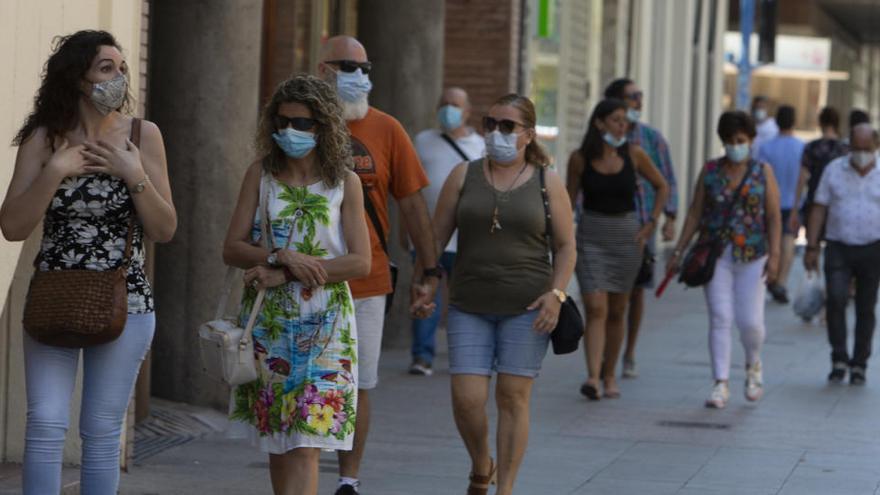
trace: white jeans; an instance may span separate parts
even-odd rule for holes
[[[740,339],[744,348],[747,364],[751,364],[760,360],[760,352],[765,336],[764,308],[766,287],[764,281],[764,268],[767,260],[766,256],[748,263],[734,262],[729,245],[717,261],[713,278],[704,290],[709,312],[710,325],[709,336],[709,347],[714,378],[718,380],[728,380],[731,357],[731,333],[734,322],[740,331]]]

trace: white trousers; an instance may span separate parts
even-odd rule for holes
[[[729,376],[731,356],[732,327],[735,323],[739,330],[741,342],[744,348],[747,365],[759,361],[761,348],[765,338],[765,325],[764,310],[766,289],[764,279],[764,268],[767,260],[766,256],[748,263],[734,262],[729,245],[717,261],[713,278],[704,290],[709,312],[709,348],[712,364],[713,375],[716,380],[727,380]]]

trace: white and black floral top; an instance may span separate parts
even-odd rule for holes
[[[74,269],[82,269],[103,271],[119,267],[123,260],[130,217],[136,214],[131,196],[124,182],[118,178],[102,174],[67,177],[58,188],[45,215],[42,241],[38,267],[40,271]],[[144,238],[142,226],[135,216],[133,225],[132,252],[127,278],[129,314],[148,313],[154,311],[152,291],[144,271]]]

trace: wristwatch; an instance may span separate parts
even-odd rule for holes
[[[423,278],[433,277],[441,279],[443,271],[440,266],[436,266],[432,268],[427,268],[423,270]]]
[[[278,250],[276,249],[269,254],[267,258],[267,263],[272,267],[276,267],[280,266],[280,263],[278,262],[277,255]]]
[[[563,291],[559,289],[554,288],[550,291],[556,296],[560,303],[565,303],[568,297],[566,293]]]
[[[131,192],[135,194],[140,193],[144,191],[146,187],[146,185],[149,181],[149,178],[146,174],[143,179],[139,182],[130,188]]]

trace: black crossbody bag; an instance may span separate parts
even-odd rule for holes
[[[558,355],[571,353],[578,349],[579,342],[584,333],[584,322],[579,310],[573,299],[569,295],[561,306],[557,324],[551,334],[551,341],[554,354]],[[545,168],[541,167],[539,171],[540,187],[545,215],[545,237],[549,256],[552,264],[553,252],[551,215],[549,198],[545,181]]]

